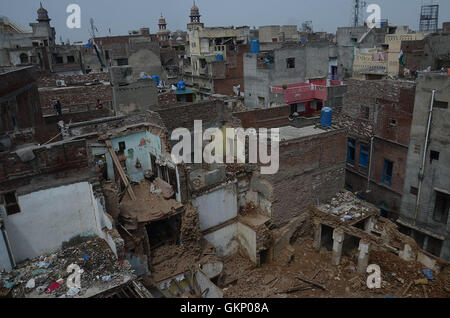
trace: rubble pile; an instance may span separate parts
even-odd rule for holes
[[[4,296],[9,295],[13,297],[74,297],[78,296],[83,297],[88,289],[94,287],[100,291],[103,287],[107,289],[114,285],[119,285],[124,282],[124,278],[129,278],[133,276],[130,266],[128,262],[118,262],[115,256],[105,241],[99,238],[85,238],[83,242],[63,249],[55,253],[43,255],[25,263],[20,265],[14,270],[8,273],[0,273],[0,295]],[[73,264],[79,266],[80,281],[81,289],[74,287],[69,288],[67,282],[71,274],[75,272],[75,267],[71,266]]]
[[[219,286],[223,288],[224,297],[238,298],[242,297],[257,298],[288,298],[355,297],[378,298],[393,297],[397,298],[410,297],[429,297],[446,298],[450,297],[450,277],[448,268],[439,273],[433,272],[433,280],[428,280],[422,271],[426,268],[418,262],[408,262],[401,259],[396,255],[388,251],[372,250],[370,258],[370,264],[376,264],[380,266],[382,278],[381,287],[373,289],[368,288],[366,283],[368,274],[357,274],[357,252],[343,254],[340,265],[336,266],[331,263],[331,254],[324,247],[318,252],[314,250],[311,239],[307,239],[300,244],[296,243],[292,245],[293,253],[291,261],[287,263],[279,259],[257,268],[247,257],[237,254],[224,260],[224,280]],[[304,279],[313,283],[307,283]]]
[[[318,208],[320,211],[334,215],[340,218],[341,221],[344,222],[352,220],[353,221],[366,217],[369,213],[374,212],[374,209],[370,207],[367,203],[357,198],[352,192],[348,191],[343,191],[336,194],[336,196],[332,198],[329,204],[324,204],[319,206]]]

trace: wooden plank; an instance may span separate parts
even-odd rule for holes
[[[319,288],[323,290],[326,290],[326,287],[323,285],[318,283],[304,278],[299,276],[296,276],[296,278],[302,281],[310,284]]]
[[[133,191],[126,175],[115,152],[110,140],[106,140],[105,142],[114,163],[124,184],[129,195],[132,200],[136,200],[136,197]]]

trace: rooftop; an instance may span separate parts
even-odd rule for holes
[[[319,135],[319,134],[328,132],[328,130],[323,129],[316,126],[310,126],[299,128],[298,128],[291,126],[285,126],[279,128],[280,137],[280,141],[286,141],[315,135]]]

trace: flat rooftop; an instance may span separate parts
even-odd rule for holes
[[[306,137],[328,132],[330,130],[326,130],[316,126],[312,125],[313,126],[308,126],[300,128],[292,127],[294,126],[289,126],[279,127],[280,137],[280,141],[284,141],[297,139],[299,138]]]

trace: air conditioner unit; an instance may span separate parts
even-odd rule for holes
[[[59,87],[65,87],[67,86],[64,80],[56,80],[56,86]]]

